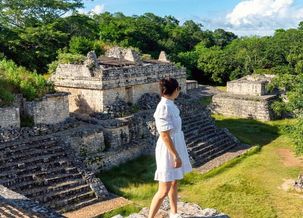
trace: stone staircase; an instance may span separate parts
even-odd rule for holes
[[[78,209],[85,206],[98,202],[102,199],[92,188],[86,177],[86,173],[74,163],[70,157],[66,148],[60,144],[60,140],[50,137],[43,137],[45,138],[27,140],[22,142],[6,143],[0,145],[0,184],[31,199],[35,200],[46,206],[54,209],[61,213],[64,212]]]
[[[19,208],[17,208],[9,204],[7,204],[3,202],[1,202],[0,205],[0,218],[5,217],[14,217],[31,218],[39,218],[39,213],[38,215],[33,213],[29,213]]]
[[[188,114],[182,117],[182,129],[184,133],[185,138],[189,154],[194,161],[193,166],[197,167],[223,154],[235,146],[239,145],[239,141],[229,133],[227,129],[223,129],[216,127],[212,119],[208,113],[204,110],[198,110]]]

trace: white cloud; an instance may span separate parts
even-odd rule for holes
[[[300,8],[294,8],[294,0],[247,0],[239,3],[231,12],[226,15],[224,22],[221,22],[221,24],[224,28],[239,34],[240,35],[248,35],[252,34],[265,35],[272,34],[275,29],[297,27],[298,23],[303,19],[303,6]]]
[[[97,5],[95,5],[95,7],[88,11],[88,10],[82,8],[78,9],[78,12],[82,14],[88,14],[86,15],[93,14],[97,14],[104,13],[105,11],[105,7],[102,3],[101,5],[99,4]]]
[[[104,12],[105,10],[105,9],[104,5],[96,5],[91,11],[91,13],[95,14],[99,14]]]

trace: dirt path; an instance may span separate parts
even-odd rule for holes
[[[281,157],[281,160],[285,166],[290,167],[302,167],[303,169],[303,158],[301,157],[296,157],[294,153],[289,149],[285,148],[281,148],[277,150],[278,155]]]
[[[122,197],[117,197],[106,201],[104,201],[85,207],[75,211],[70,212],[63,214],[65,216],[69,218],[92,218],[110,211],[121,207],[131,203],[132,202]]]

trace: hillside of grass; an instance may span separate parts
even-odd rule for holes
[[[181,182],[178,190],[182,200],[197,203],[203,208],[215,208],[225,213],[234,218],[256,218],[283,217],[287,218],[292,217],[303,217],[303,194],[298,194],[293,192],[285,191],[280,188],[283,183],[286,179],[296,179],[302,168],[298,166],[288,166],[284,164],[279,152],[282,149],[293,150],[293,145],[290,139],[280,131],[280,127],[295,121],[293,120],[286,120],[266,122],[261,122],[252,120],[231,118],[226,118],[222,116],[214,116],[218,126],[227,128],[244,143],[253,145],[250,151],[245,155],[230,161],[219,168],[213,170],[208,173],[203,175],[196,171],[188,174]],[[153,196],[157,189],[157,184],[153,179],[155,168],[156,167],[154,157],[150,156],[144,156],[108,171],[98,175],[110,191],[125,197],[133,201],[133,204],[119,209],[103,215],[102,217],[110,217],[119,213],[125,215],[138,211],[143,207],[148,207]]]

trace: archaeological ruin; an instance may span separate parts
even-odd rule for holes
[[[105,56],[96,57],[95,53],[92,52],[88,54],[88,60],[83,64],[60,64],[51,79],[54,83],[57,90],[72,93],[69,95],[70,109],[71,112],[77,112],[86,113],[106,111],[108,107],[118,98],[131,103],[135,102],[145,93],[158,93],[158,80],[165,76],[171,76],[177,78],[183,90],[186,90],[186,73],[184,68],[178,68],[167,60],[165,53],[161,53],[158,60],[141,60],[140,55],[133,50],[115,47],[106,52]]]
[[[272,102],[277,99],[277,93],[267,91],[267,85],[273,80],[273,75],[249,75],[234,81],[227,82],[227,92],[219,93],[213,96],[212,101],[211,109],[213,113],[221,114],[227,116],[232,116],[244,118],[248,118],[261,120],[266,121],[275,119],[275,115],[271,107]]]
[[[177,78],[182,87],[182,91],[175,103],[179,107],[182,120],[182,125],[192,165],[197,167],[223,154],[233,148],[242,144],[226,129],[217,127],[210,115],[210,111],[195,98],[187,93],[187,89],[200,89],[195,81],[186,81],[185,69],[176,67],[173,63],[169,62],[164,52],[160,54],[159,60],[142,60],[138,53],[128,49],[113,48],[103,56],[97,58],[93,52],[89,53],[86,61],[82,64],[69,64],[59,65],[57,71],[51,78],[55,85],[56,93],[48,94],[42,98],[29,102],[19,96],[13,106],[5,108],[0,108],[7,116],[1,116],[0,123],[0,184],[7,189],[39,203],[44,207],[50,208],[51,214],[63,213],[67,211],[71,211],[109,199],[112,195],[106,188],[102,182],[95,174],[103,171],[145,154],[153,155],[158,134],[155,127],[153,114],[160,99],[158,87],[158,83],[161,78],[171,76]],[[22,116],[31,117],[33,126],[22,126]],[[20,210],[25,211],[24,207],[14,204]],[[10,213],[6,211],[0,207],[0,212]]]

